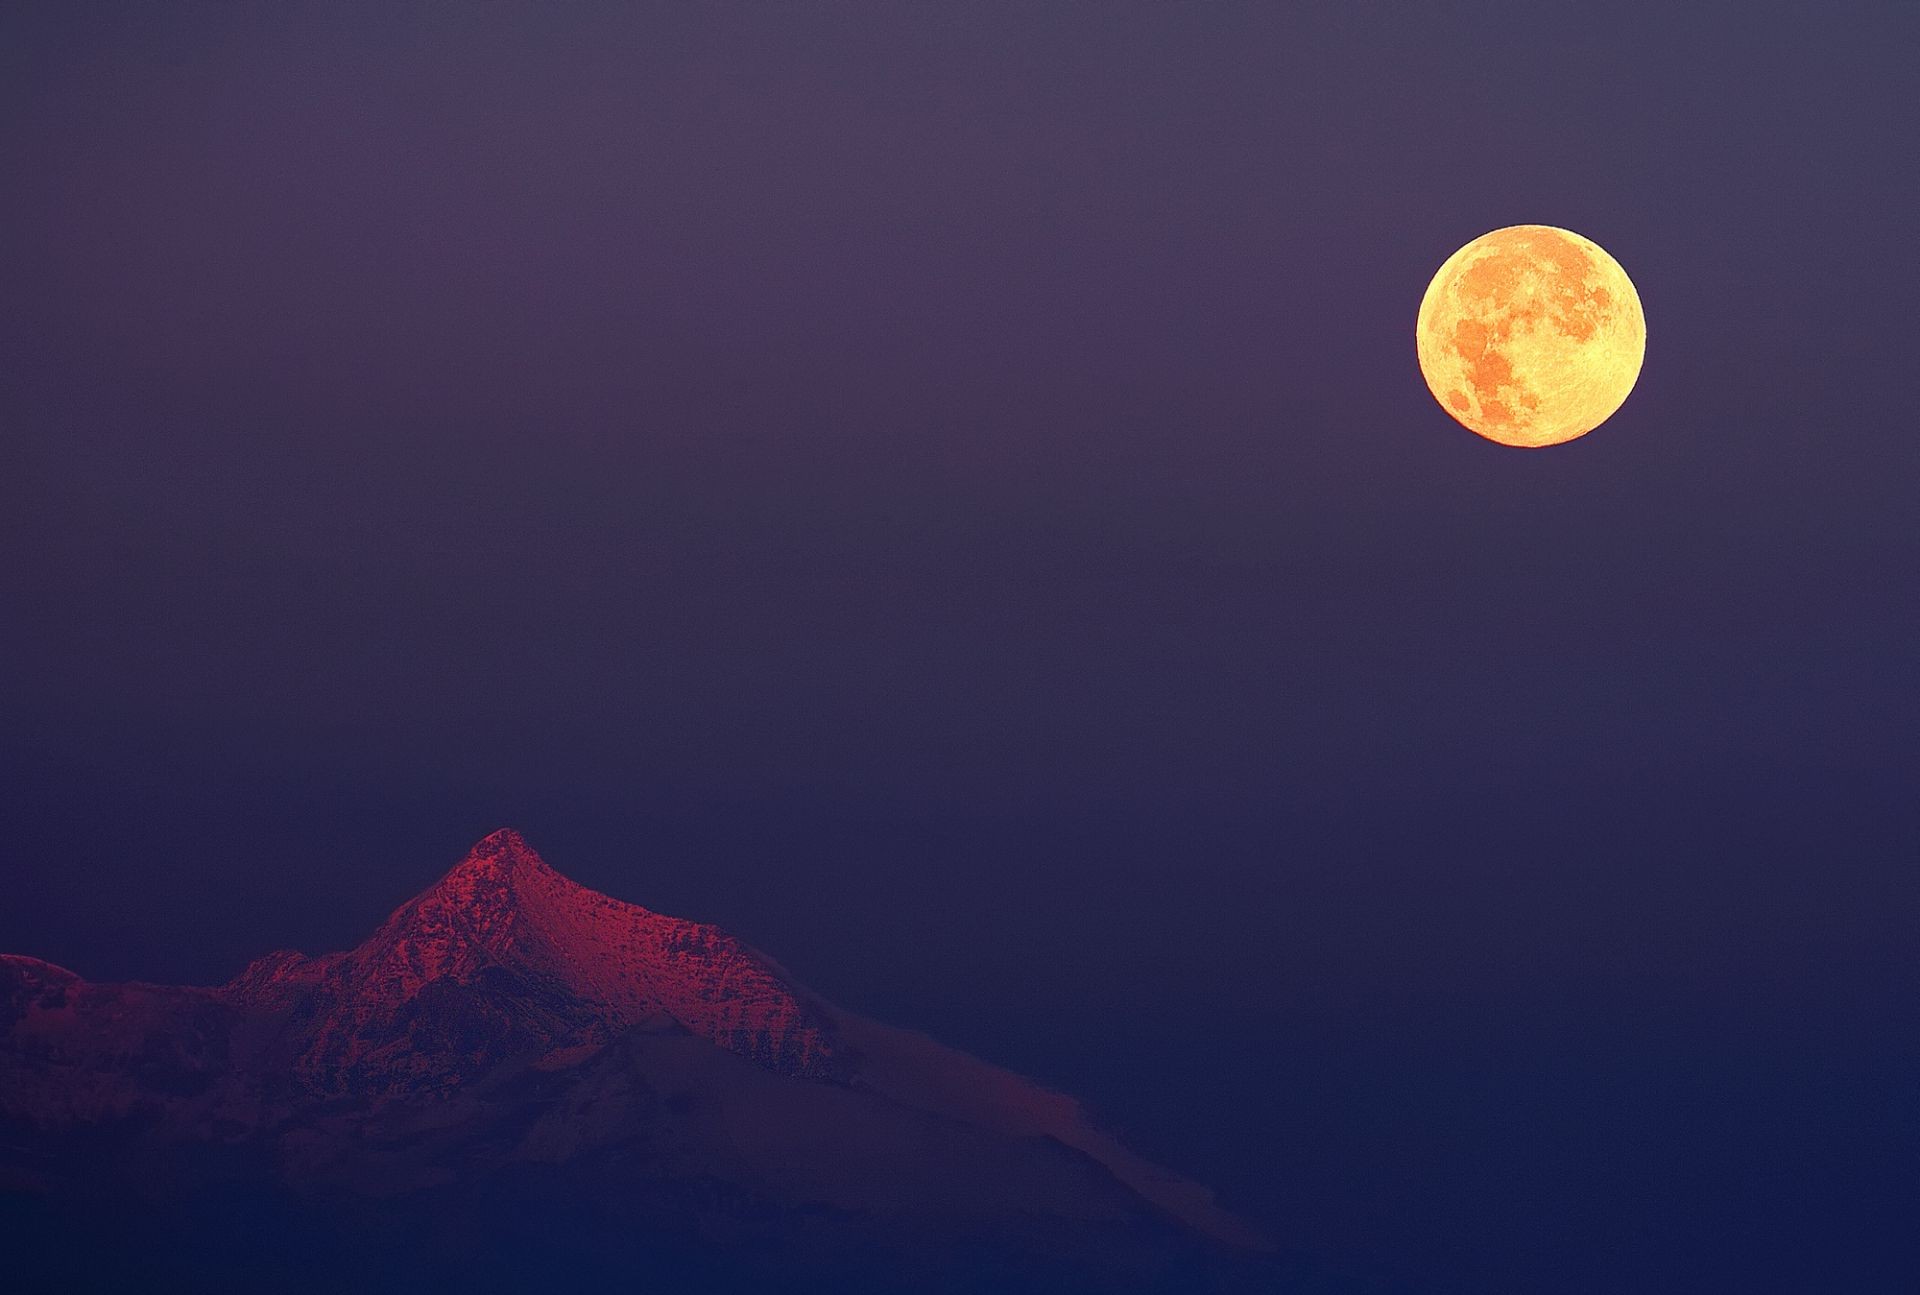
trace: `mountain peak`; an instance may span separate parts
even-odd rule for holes
[[[609,900],[554,871],[516,829],[501,828],[481,840],[435,884],[393,915],[388,925],[429,926],[440,930],[439,944],[476,942],[494,957],[510,960],[513,948],[524,948],[540,929],[577,922],[579,914]]]
[[[566,1057],[601,1045],[640,1022],[668,1018],[685,1030],[778,1071],[826,1080],[844,1072],[836,1030],[812,997],[766,958],[718,928],[653,912],[583,887],[550,868],[517,831],[502,828],[483,839],[440,879],[400,908],[366,941],[345,953],[251,968],[229,988],[242,996],[318,995],[304,1010],[316,1031],[296,1070],[320,1085],[378,1091],[453,1083],[473,1068],[474,1054],[421,1044],[420,1032],[458,1035],[489,1052]]]
[[[768,958],[718,927],[656,913],[580,886],[551,869],[516,831],[493,832],[354,949],[314,957],[288,950],[265,955],[220,989],[90,983],[34,958],[0,956],[0,1126],[40,1130],[62,1124],[93,1140],[101,1127],[165,1128],[184,1145],[252,1129],[291,1178],[323,1180],[343,1167],[386,1190],[410,1158],[420,1183],[442,1183],[450,1165],[551,1158],[620,1147],[618,1162],[644,1173],[744,1174],[753,1191],[794,1191],[806,1205],[959,1201],[984,1182],[976,1207],[1027,1213],[1113,1198],[1083,1175],[1095,1163],[1143,1200],[1221,1241],[1254,1243],[1200,1188],[1147,1163],[1089,1122],[1075,1101],[918,1036],[857,1018],[817,999]]]
[[[503,826],[476,843],[448,875],[475,874],[505,876],[521,873],[534,873],[558,876],[518,830]]]

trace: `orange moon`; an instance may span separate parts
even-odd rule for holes
[[[1440,405],[1465,427],[1486,438],[1510,446],[1541,447],[1573,440],[1603,423],[1623,404],[1638,378],[1645,352],[1645,324],[1638,292],[1620,265],[1597,244],[1571,231],[1543,225],[1518,225],[1489,232],[1458,249],[1436,272],[1420,305],[1416,331],[1418,361],[1427,385]]]

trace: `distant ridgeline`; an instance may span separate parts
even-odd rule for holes
[[[1092,1124],[1075,1101],[924,1037],[868,1021],[819,1000],[770,959],[721,930],[610,899],[559,876],[513,831],[499,831],[352,950],[318,957],[273,952],[219,988],[93,983],[32,957],[0,957],[0,1219],[20,1239],[19,1289],[178,1283],[189,1287],[494,1286],[661,1279],[731,1290],[746,1280],[785,1290],[1289,1290],[1298,1276],[1200,1187],[1142,1160]]]

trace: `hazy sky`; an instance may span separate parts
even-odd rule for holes
[[[0,11],[0,945],[105,978],[220,980],[269,947],[351,944],[494,826],[518,825],[562,872],[618,896],[739,930],[825,994],[1081,1093],[1144,1149],[1207,1181],[1299,1249],[1428,1290],[1874,1289],[1913,1268],[1920,731],[1913,117],[1920,10],[1909,4],[1299,5],[15,4]],[[1520,221],[1572,227],[1608,248],[1639,285],[1650,333],[1640,386],[1610,424],[1558,450],[1504,450],[1455,427],[1420,382],[1411,325],[1433,269],[1472,236]]]

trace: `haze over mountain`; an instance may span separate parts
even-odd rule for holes
[[[1197,1185],[1143,1160],[1093,1123],[1074,1100],[924,1037],[866,1020],[813,996],[774,961],[718,928],[654,913],[583,888],[551,869],[516,832],[498,831],[353,950],[319,956],[271,952],[218,988],[96,983],[27,956],[0,956],[0,1177],[15,1215],[45,1236],[113,1240],[111,1220],[153,1218],[162,1198],[192,1212],[179,1231],[227,1227],[235,1200],[272,1200],[273,1216],[238,1230],[268,1240],[232,1272],[202,1273],[190,1245],[177,1258],[192,1281],[245,1281],[327,1241],[331,1218],[364,1238],[367,1201],[434,1234],[448,1218],[506,1220],[474,1252],[510,1261],[524,1242],[542,1262],[593,1266],[640,1240],[632,1259],[725,1283],[739,1276],[714,1256],[875,1286],[975,1288],[1000,1254],[1045,1255],[1061,1267],[1049,1281],[1174,1289],[1261,1269],[1263,1243]],[[46,1245],[41,1276],[60,1285],[76,1250]],[[413,1240],[391,1227],[383,1244],[407,1252]],[[502,1244],[534,1218],[539,1236]],[[555,1228],[587,1230],[556,1250]],[[905,1271],[947,1255],[911,1281]],[[59,1213],[78,1200],[96,1213]]]

